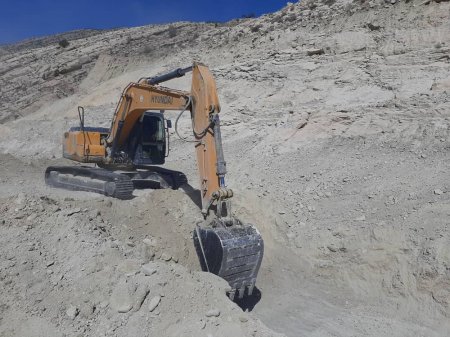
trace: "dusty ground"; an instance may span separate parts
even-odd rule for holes
[[[0,82],[2,96],[0,134],[1,262],[0,336],[54,335],[133,336],[159,335],[268,336],[278,332],[290,336],[446,336],[450,334],[450,213],[448,176],[450,109],[450,2],[397,1],[394,5],[379,1],[304,1],[262,18],[237,21],[221,25],[177,23],[174,37],[169,26],[153,26],[103,32],[77,32],[69,35],[70,48],[60,49],[54,37],[1,48]],[[88,124],[107,127],[122,87],[133,80],[189,64],[194,59],[208,63],[216,76],[222,105],[225,154],[229,170],[228,184],[236,191],[235,213],[261,230],[267,248],[257,285],[261,295],[239,305],[251,312],[245,313],[224,296],[225,283],[213,276],[200,272],[191,241],[191,232],[201,215],[193,200],[183,191],[137,191],[133,201],[118,201],[82,192],[71,193],[45,187],[42,174],[47,165],[66,162],[61,159],[60,140],[63,131],[76,123],[76,106],[82,104],[86,108]],[[191,186],[198,186],[192,147],[173,136],[168,166],[186,172]],[[188,89],[189,78],[175,80],[169,85]],[[183,119],[181,127],[188,134],[189,120]]]

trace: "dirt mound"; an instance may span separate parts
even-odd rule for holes
[[[151,193],[135,198],[131,204],[86,194],[88,200],[76,200],[69,197],[59,200],[43,195],[39,197],[22,193],[13,198],[2,198],[2,246],[6,255],[0,267],[0,278],[2,285],[1,327],[0,332],[2,336],[53,336],[72,335],[145,336],[150,332],[166,336],[203,335],[210,333],[220,336],[270,336],[275,335],[252,317],[244,313],[224,295],[227,287],[226,282],[213,275],[192,270],[197,269],[187,219],[193,219],[181,212],[182,207],[173,213],[169,212],[168,200],[178,200],[180,205],[191,203],[183,193],[175,191],[163,191],[157,194]]]

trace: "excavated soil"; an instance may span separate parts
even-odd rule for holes
[[[70,48],[58,48],[56,36],[0,47],[0,187],[0,336],[304,336],[448,336],[450,332],[450,185],[448,177],[450,114],[450,3],[445,1],[304,1],[300,4],[288,4],[283,10],[266,16],[214,25],[183,23],[99,32],[85,31],[69,33]],[[265,254],[254,296],[235,304],[225,297],[226,282],[201,270],[192,244],[192,229],[202,220],[195,191],[198,186],[193,147],[173,135],[167,167],[185,172],[191,187],[177,190],[136,190],[133,200],[121,201],[89,193],[59,190],[44,186],[43,175],[46,166],[71,163],[61,158],[61,133],[77,123],[76,106],[84,105],[88,125],[108,126],[121,90],[128,82],[190,64],[194,58],[208,64],[216,77],[222,106],[224,148],[228,171],[227,183],[235,192],[233,211],[244,221],[256,224],[265,241]],[[189,88],[189,77],[167,83],[174,88]],[[180,119],[181,132],[189,136],[189,117]]]

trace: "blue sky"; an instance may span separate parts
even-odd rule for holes
[[[25,1],[21,0],[7,1],[0,0],[0,44],[10,43],[33,37],[47,35],[85,28],[93,28],[97,29],[136,26],[155,23],[164,23],[176,21],[227,21],[234,18],[238,18],[245,14],[253,13],[259,15],[279,10],[286,4],[287,0],[216,0],[212,1],[204,0],[163,0],[159,1],[151,0],[32,0]]]

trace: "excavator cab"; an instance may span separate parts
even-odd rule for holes
[[[157,112],[145,112],[136,124],[130,138],[130,153],[134,152],[133,159],[133,164],[137,166],[142,165],[161,165],[165,163],[165,158],[168,153],[169,144],[168,143],[169,139],[167,130],[171,123],[169,120],[165,120],[163,113]]]

